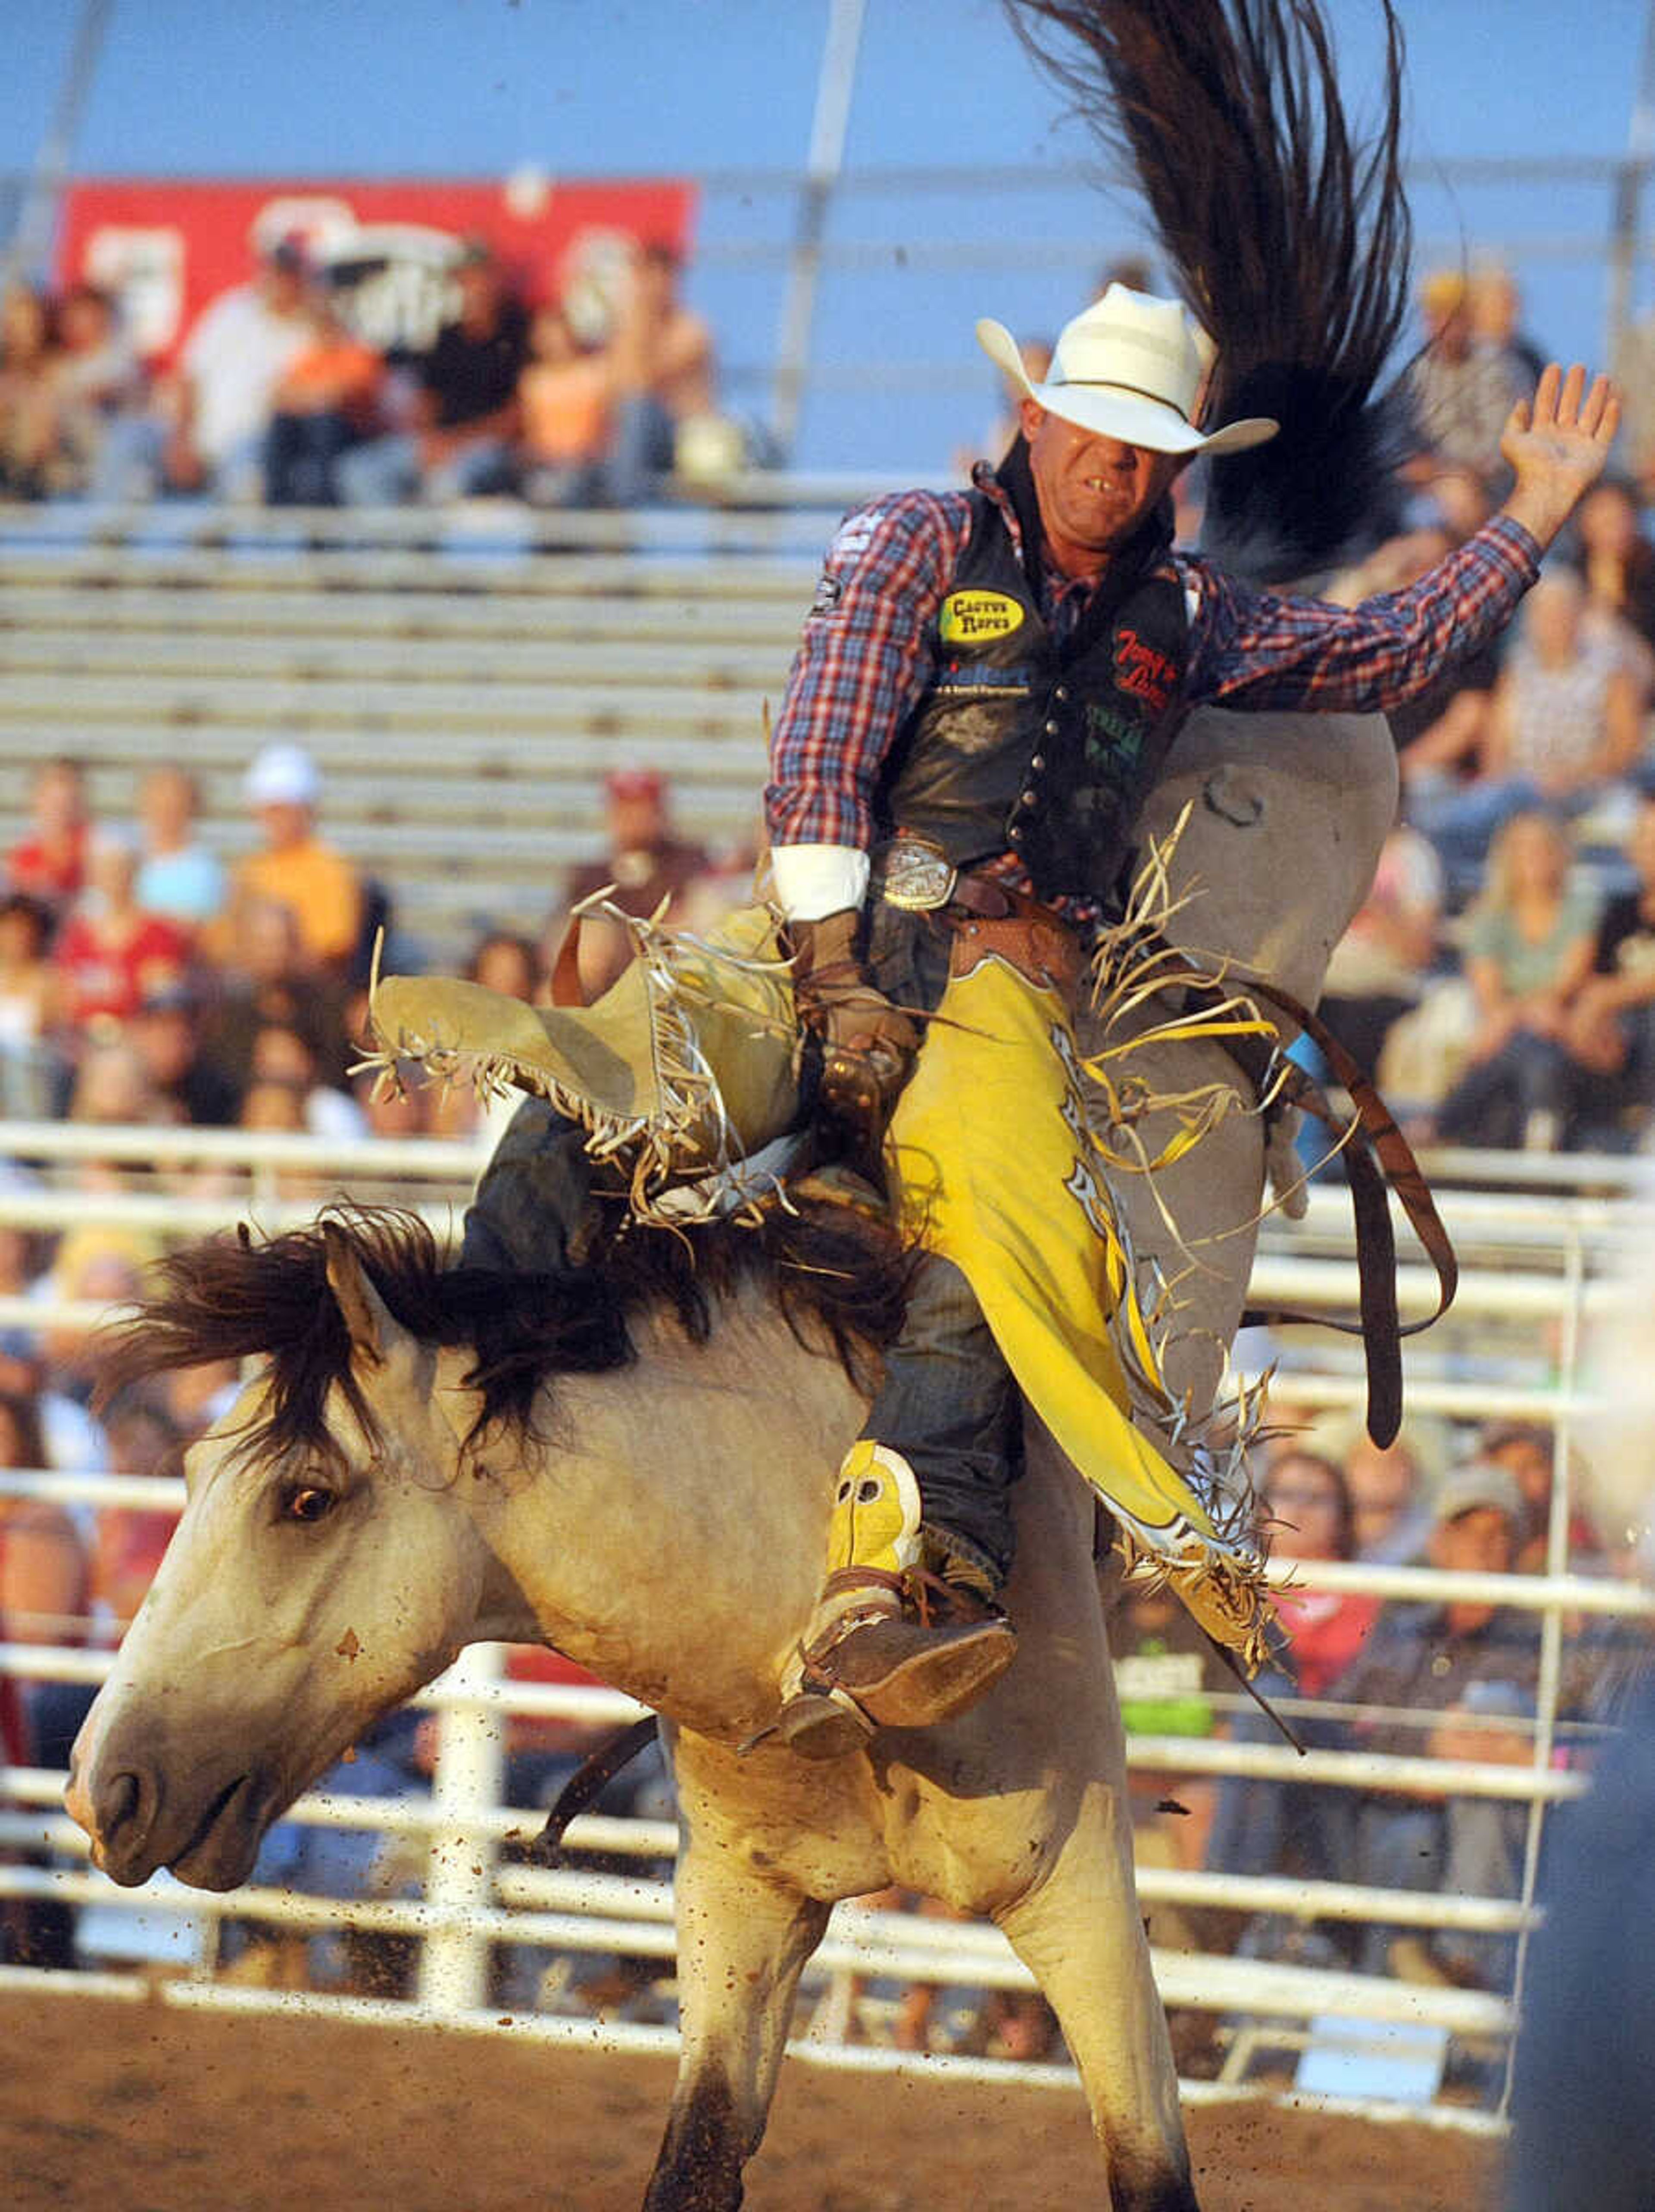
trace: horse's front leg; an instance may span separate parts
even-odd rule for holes
[[[831,1908],[785,1887],[759,1880],[723,1849],[691,1840],[677,1869],[676,1899],[682,2057],[666,2131],[645,2203],[644,2212],[735,2212],[743,2202],[742,2170],[760,2144],[773,2099],[800,1972],[824,1932]]]
[[[1175,2067],[1136,1895],[1123,1773],[1115,1785],[1095,1779],[1084,1792],[1078,1817],[1047,1880],[995,1917],[1056,2012],[1082,2083],[1106,2166],[1111,2212],[1197,2212],[1183,2130]]]

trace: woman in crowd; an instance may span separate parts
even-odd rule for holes
[[[1494,688],[1482,732],[1478,773],[1472,784],[1458,790],[1413,778],[1409,790],[1409,817],[1438,847],[1456,890],[1475,888],[1498,830],[1519,812],[1540,808],[1574,819],[1621,793],[1639,762],[1646,687],[1634,641],[1591,619],[1585,586],[1573,571],[1548,571],[1531,592],[1521,614],[1513,645]]]
[[[1573,848],[1566,830],[1543,813],[1525,811],[1512,818],[1496,836],[1490,855],[1487,887],[1468,917],[1463,952],[1478,1016],[1468,1066],[1438,1109],[1427,1138],[1468,1145],[1549,1149],[1558,1142],[1570,1093],[1572,1064],[1563,1041],[1573,1006],[1591,969],[1596,941],[1597,900],[1573,878]]]
[[[1261,1875],[1281,1871],[1292,1860],[1308,1878],[1337,1878],[1339,1869],[1337,1825],[1341,1793],[1325,1787],[1229,1775],[1222,1783],[1207,1853],[1208,1867],[1233,1874]],[[1335,1462],[1311,1450],[1289,1447],[1270,1462],[1258,1499],[1261,1528],[1275,1559],[1347,1561],[1355,1555],[1355,1514],[1343,1473]],[[1319,1699],[1360,1650],[1379,1612],[1377,1599],[1310,1589],[1280,1591],[1275,1599],[1282,1634],[1276,1665],[1258,1675],[1257,1686],[1266,1698]],[[1273,1742],[1276,1732],[1262,1715],[1240,1715],[1230,1733],[1238,1742]],[[1270,1947],[1271,1923],[1254,1923],[1243,1943],[1254,1955]],[[1319,1733],[1315,1722],[1300,1721],[1294,1732],[1309,1743]]]
[[[88,1563],[73,1520],[63,1508],[43,1499],[0,1494],[0,1640],[17,1645],[71,1646],[82,1642],[89,1604]],[[25,1765],[62,1766],[93,1692],[84,1686],[47,1682],[24,1674],[0,1680],[0,1717],[6,1723],[6,1752]],[[73,1964],[73,1922],[70,1909],[52,1899],[12,1900],[5,1909],[5,1954],[31,1966],[63,1967]],[[0,1390],[0,1470],[39,1472],[47,1462],[37,1402],[29,1394]]]
[[[1641,532],[1636,496],[1624,482],[1606,478],[1592,489],[1576,511],[1575,526],[1585,584],[1594,608],[1607,611],[1626,624],[1649,647],[1655,647],[1655,546]]]
[[[537,506],[582,507],[599,503],[605,494],[606,464],[612,441],[615,376],[607,349],[581,347],[561,306],[549,303],[537,309],[530,329],[530,359],[519,378],[521,478],[524,495]]]
[[[48,1042],[53,1004],[53,973],[47,952],[51,932],[51,915],[43,902],[26,892],[13,892],[0,898],[0,1112],[10,1119],[48,1118],[57,1108],[56,1060]]]

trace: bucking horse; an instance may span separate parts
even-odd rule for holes
[[[837,1468],[901,1307],[905,1255],[879,1223],[799,1202],[746,1224],[621,1237],[560,1283],[510,1282],[450,1266],[411,1217],[334,1211],[310,1230],[180,1251],[112,1354],[121,1376],[228,1355],[258,1360],[237,1403],[189,1452],[184,1518],[76,1745],[69,1803],[114,1880],[136,1885],[161,1867],[214,1890],[245,1881],[266,1828],[361,1733],[478,1638],[548,1643],[660,1714],[677,1782],[682,1833],[676,1891],[682,2068],[646,2206],[658,2212],[731,2212],[766,2124],[799,1978],[837,1901],[898,1883],[998,1923],[1052,2004],[1088,2098],[1115,2212],[1187,2212],[1195,2204],[1173,2061],[1135,1897],[1121,1724],[1111,1679],[1092,1495],[1038,1434],[1017,1493],[1016,1661],[980,1705],[937,1729],[880,1731],[864,1752],[822,1765],[761,1741],[815,1594]],[[1406,311],[1408,225],[1398,183],[1400,44],[1393,20],[1379,118],[1365,142],[1347,128],[1325,27],[1310,0],[1012,0],[1017,27],[1132,163],[1187,300],[1219,342],[1226,410],[1280,418],[1277,443],[1214,464],[1206,491],[1207,542],[1255,580],[1321,580],[1385,506],[1391,402],[1378,388]],[[1327,956],[1366,892],[1396,800],[1392,744],[1379,718],[1247,717],[1198,710],[1179,736],[1144,830],[1167,857],[1166,941],[1226,988],[1256,976],[1313,1003]],[[1123,1174],[1115,1194],[1143,1264],[1159,1268],[1163,1369],[1187,1405],[1209,1402],[1244,1301],[1270,1139],[1251,1076],[1211,1039],[1149,1041],[1137,1153],[1155,1159],[1191,1096],[1238,1100],[1154,1176]],[[1154,992],[1113,1017],[1147,1031],[1168,1016]]]

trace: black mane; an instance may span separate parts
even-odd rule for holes
[[[263,1457],[304,1451],[336,1458],[325,1419],[328,1393],[338,1388],[368,1433],[373,1420],[352,1371],[347,1323],[328,1283],[328,1235],[343,1236],[396,1321],[421,1342],[473,1351],[468,1380],[482,1399],[473,1438],[500,1422],[529,1431],[537,1393],[557,1374],[604,1372],[633,1360],[632,1319],[650,1309],[670,1311],[693,1341],[706,1341],[713,1328],[718,1302],[747,1283],[766,1286],[798,1342],[836,1355],[853,1380],[868,1387],[879,1351],[900,1328],[912,1260],[892,1232],[837,1206],[769,1214],[761,1226],[706,1225],[682,1237],[652,1231],[616,1236],[579,1273],[555,1277],[445,1267],[435,1237],[420,1216],[399,1208],[331,1205],[309,1226],[257,1243],[245,1231],[191,1245],[155,1263],[160,1285],[128,1318],[102,1332],[99,1360],[101,1397],[167,1370],[260,1355],[270,1360],[264,1414],[246,1445]]]

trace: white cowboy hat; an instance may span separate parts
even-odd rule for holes
[[[1069,323],[1059,336],[1046,381],[1032,384],[1010,331],[987,318],[976,323],[978,343],[1024,395],[1066,422],[1143,449],[1165,453],[1234,453],[1263,443],[1276,434],[1280,424],[1269,418],[1246,418],[1203,434],[1193,418],[1215,351],[1211,340],[1178,301],[1155,298],[1112,283],[1100,299]]]

